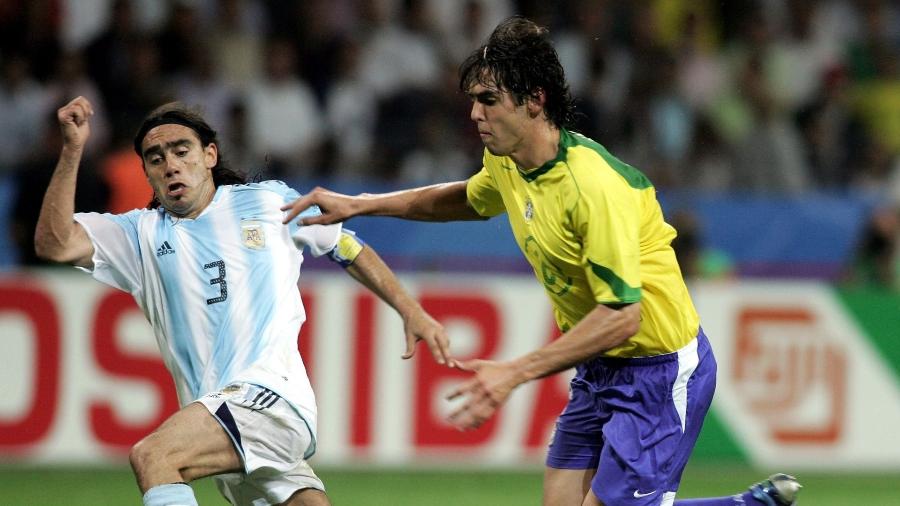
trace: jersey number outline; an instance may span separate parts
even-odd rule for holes
[[[218,277],[209,280],[209,284],[214,285],[218,284],[220,287],[220,295],[217,297],[205,300],[208,305],[210,305],[225,301],[228,295],[227,288],[227,284],[225,279],[226,273],[225,264],[223,260],[216,260],[218,261],[211,262],[204,265],[204,270],[218,267]]]

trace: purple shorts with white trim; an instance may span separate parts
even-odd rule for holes
[[[682,473],[692,451],[715,390],[717,365],[707,338],[701,328],[696,339],[677,352],[651,357],[621,359],[600,357],[579,365],[570,385],[570,400],[558,420],[546,461],[548,467],[563,469],[597,469],[591,487],[595,495],[606,505],[650,506],[672,501],[680,483]]]

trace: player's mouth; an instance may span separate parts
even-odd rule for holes
[[[172,182],[167,187],[167,196],[171,198],[175,198],[183,196],[187,190],[187,186],[183,183],[179,182]]]

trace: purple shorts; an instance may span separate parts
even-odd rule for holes
[[[672,500],[679,486],[682,473],[692,451],[714,394],[717,365],[708,341],[701,328],[696,339],[678,352],[652,357],[625,359],[598,357],[579,366],[570,386],[570,400],[558,420],[546,461],[548,467],[563,469],[597,469],[590,488],[605,505],[649,506]]]

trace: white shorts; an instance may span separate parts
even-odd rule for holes
[[[220,491],[232,504],[259,506],[283,503],[297,490],[312,488],[324,491],[324,485],[306,461],[315,451],[315,441],[306,422],[289,403],[269,389],[248,383],[231,384],[218,392],[209,393],[196,401],[204,405],[223,427],[231,439],[243,462],[245,472],[216,475],[214,479]]]

